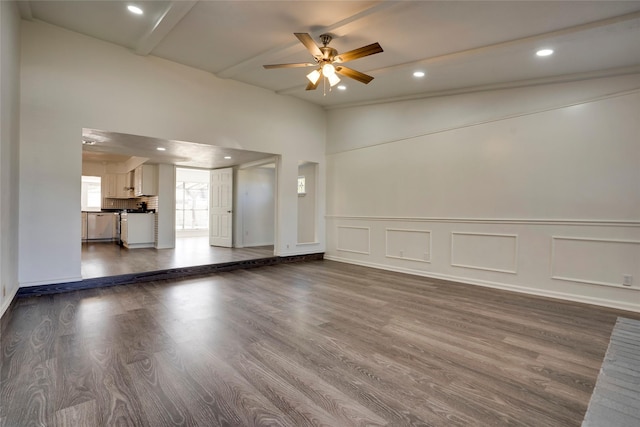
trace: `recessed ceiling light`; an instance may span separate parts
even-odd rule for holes
[[[414,77],[416,77],[420,78],[425,76],[425,72],[421,71],[415,71],[413,74]]]
[[[346,86],[344,85],[340,85],[336,87],[338,88],[337,89],[342,91],[346,90]]]
[[[166,151],[166,148],[162,147],[157,147],[157,150],[160,151]]]
[[[142,15],[143,14],[143,10],[139,7],[134,5],[128,5],[127,8],[130,12],[138,15]]]
[[[544,56],[549,56],[553,54],[555,52],[551,49],[541,49],[536,52],[536,55],[539,56],[543,57]]]
[[[228,160],[231,159],[231,156],[224,156],[224,159]]]

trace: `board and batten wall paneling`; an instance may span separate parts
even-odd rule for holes
[[[540,97],[531,102],[531,87],[504,90],[489,94],[468,94],[457,99],[464,104],[457,110],[448,108],[450,129],[433,130],[429,117],[422,129],[413,111],[432,111],[452,100],[434,98],[389,104],[341,109],[348,117],[358,117],[350,129],[333,129],[345,123],[335,112],[330,113],[328,134],[339,136],[330,143],[327,165],[327,258],[414,274],[631,310],[640,311],[640,282],[637,269],[640,234],[640,120],[640,75],[543,86],[536,88],[544,93],[554,92],[549,107],[542,108]],[[429,229],[430,263],[396,257],[404,244],[388,238],[388,229]],[[338,232],[349,227],[368,230],[370,249],[359,253],[344,251],[345,237]],[[399,120],[386,122],[386,142],[372,137],[364,124],[377,116],[366,115],[383,108]],[[490,110],[495,106],[503,115],[471,125],[454,115],[474,104]],[[358,138],[357,147],[340,139],[340,135]],[[632,287],[622,286],[623,275],[631,275]],[[416,137],[406,137],[405,126],[410,126]],[[409,120],[398,112],[409,109]],[[635,89],[629,90],[628,83],[636,81]],[[620,92],[622,79],[628,86]],[[575,91],[578,85],[586,91]]]
[[[427,230],[408,229],[390,228],[386,228],[386,251],[385,256],[389,258],[394,258],[412,261],[424,262],[426,263],[430,262],[431,252],[431,231]]]
[[[598,239],[594,238],[552,236],[552,279],[608,286],[619,286],[624,283],[625,276],[629,276],[630,286],[633,286],[633,279],[640,280],[640,240]]]
[[[451,265],[455,267],[467,268],[507,273],[517,274],[518,244],[518,235],[485,233],[451,232]]]
[[[337,237],[336,250],[342,252],[348,252],[367,255],[370,254],[370,227],[341,226],[337,226]]]

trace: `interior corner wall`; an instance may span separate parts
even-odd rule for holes
[[[295,252],[296,223],[289,218],[297,205],[296,182],[298,161],[303,159],[323,164],[325,160],[326,116],[322,108],[297,99],[238,82],[218,78],[210,73],[152,56],[139,56],[124,48],[41,22],[22,21],[20,140],[20,204],[19,277],[20,287],[80,279],[80,209],[81,133],[83,128],[88,128],[270,153],[280,156],[277,187],[278,195],[276,253]],[[323,240],[310,250],[324,252]]]
[[[631,310],[640,312],[640,95],[640,74],[619,77],[460,95],[331,110],[328,115],[327,204],[327,258],[408,273]]]
[[[20,16],[15,2],[1,1],[0,6],[0,237],[0,316],[5,313],[18,288],[18,255],[16,250],[19,241],[18,228],[19,221],[18,196],[19,131],[20,67]]]

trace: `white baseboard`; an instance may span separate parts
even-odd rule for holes
[[[19,288],[19,287],[16,286],[14,290],[7,295],[5,300],[0,308],[0,318],[2,317],[10,306],[10,305],[14,298]]]
[[[385,265],[349,259],[325,254],[324,258],[329,260],[396,272],[432,278],[452,281],[467,284],[480,286],[532,295],[600,306],[634,312],[640,312],[640,304],[635,304],[627,302],[609,300],[559,292],[543,290],[535,288],[518,286],[509,284],[448,275]]]

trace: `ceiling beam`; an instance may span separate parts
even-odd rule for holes
[[[276,47],[232,66],[214,73],[217,77],[224,78],[232,78],[241,73],[242,71],[260,66],[265,62],[274,58],[286,56],[297,51],[303,50],[303,45],[292,37],[293,41],[285,45]],[[318,39],[320,34],[332,32],[336,32],[341,28],[375,14],[381,13],[391,8],[406,5],[405,2],[397,2],[384,0],[360,12],[322,29],[309,33],[314,39]]]
[[[31,4],[32,3],[28,0],[21,0],[23,1],[18,1],[16,2],[18,7],[18,9],[22,19],[30,21],[34,20],[33,19]]]
[[[193,7],[199,0],[183,0],[181,1],[174,1],[170,3],[166,10],[153,26],[138,42],[134,50],[136,54],[147,56],[175,27]]]

